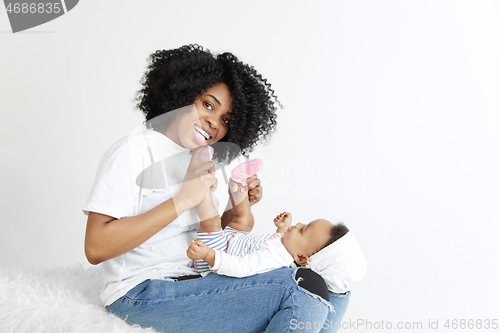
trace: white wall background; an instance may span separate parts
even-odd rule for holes
[[[368,276],[354,291],[345,321],[367,320],[373,323],[423,322],[423,332],[427,330],[429,321],[452,319],[500,319],[500,241],[500,125],[500,1],[273,1],[232,2],[228,1],[107,1],[81,1],[71,12],[47,24],[12,35],[5,10],[0,10],[0,187],[0,268],[55,267],[85,261],[83,246],[86,218],[80,210],[92,185],[98,161],[106,148],[142,123],[142,116],[134,110],[132,100],[150,52],[195,42],[216,52],[230,51],[257,68],[271,83],[285,107],[279,114],[279,128],[269,145],[257,149],[252,156],[263,158],[267,166],[261,174],[266,197],[254,210],[258,220],[256,232],[273,231],[272,218],[281,211],[292,211],[296,223],[321,217],[344,222],[355,232],[364,249],[369,266]],[[360,326],[343,332],[372,331]]]

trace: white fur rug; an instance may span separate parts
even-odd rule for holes
[[[124,321],[107,312],[99,299],[99,293],[101,288],[98,269],[97,267],[84,268],[80,266],[62,267],[58,269],[38,271],[14,270],[0,270],[0,333],[22,333],[26,332],[35,333],[45,332],[50,333],[89,333],[106,333],[110,332],[131,333],[155,333],[153,329],[144,329],[127,325]]]

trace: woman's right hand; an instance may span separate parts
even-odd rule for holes
[[[187,210],[198,205],[202,200],[209,189],[215,190],[217,186],[217,180],[214,175],[215,169],[212,161],[200,164],[199,154],[204,147],[200,147],[194,151],[180,191],[174,198],[168,200],[148,211],[140,215],[124,217],[117,219],[111,216],[89,211],[85,241],[85,253],[90,263],[96,264],[123,254],[139,246],[170,223]]]
[[[180,191],[175,197],[175,201],[176,205],[180,204],[184,205],[187,209],[197,206],[203,199],[208,190],[215,191],[218,185],[218,179],[214,176],[215,170],[213,162],[200,163],[200,152],[208,146],[202,146],[193,151],[192,157]]]

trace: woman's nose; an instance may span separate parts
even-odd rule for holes
[[[206,119],[210,126],[210,128],[214,129],[218,129],[218,121],[216,121],[215,117],[207,117]]]
[[[302,228],[303,224],[299,222],[300,223],[298,223],[294,226],[299,229]]]

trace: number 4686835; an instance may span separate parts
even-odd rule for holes
[[[459,320],[455,319],[451,320],[449,319],[445,322],[444,327],[448,329],[496,329],[499,327],[497,323],[498,319],[475,319],[477,320],[471,319],[468,320],[464,319]]]
[[[37,13],[49,13],[47,14],[53,13],[57,14],[61,12],[61,3],[9,3],[6,9],[8,13],[32,13],[32,14]]]

